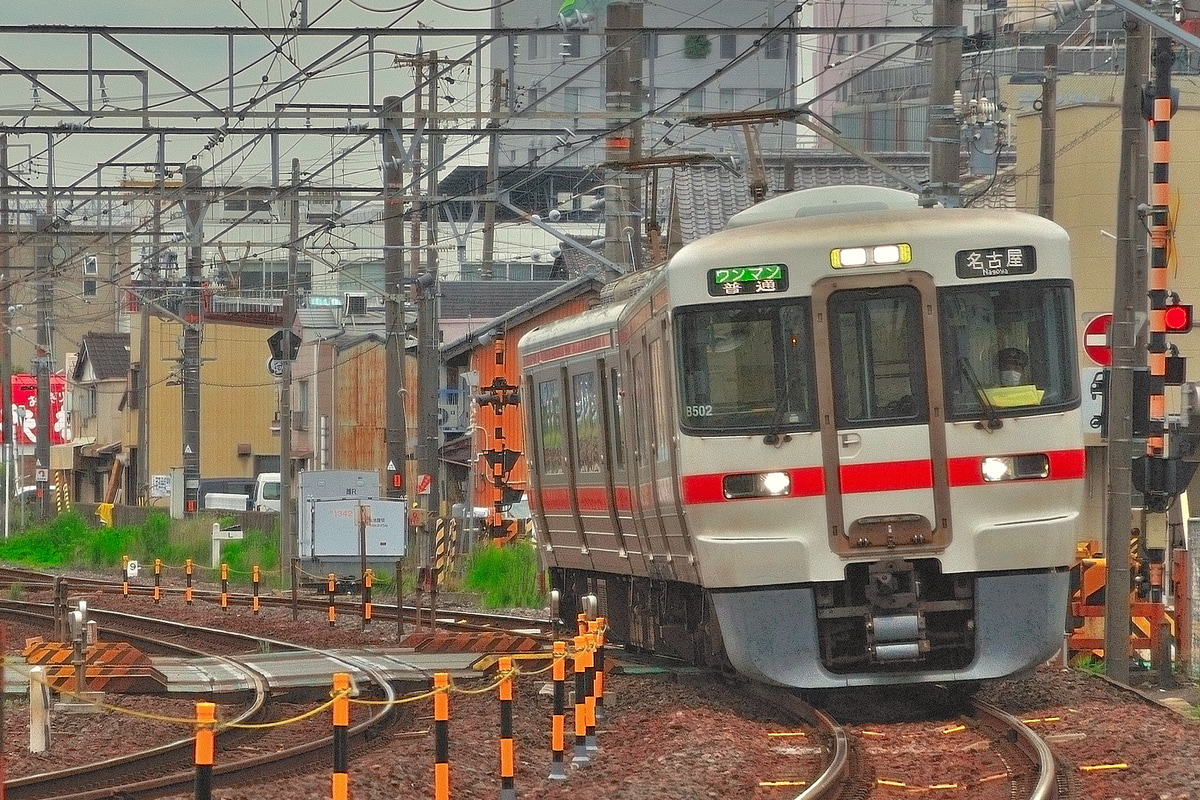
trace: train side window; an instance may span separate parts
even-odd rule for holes
[[[610,377],[608,387],[610,395],[608,399],[612,429],[611,435],[614,469],[620,470],[624,468],[624,447],[623,434],[624,420],[622,403],[621,374],[618,369],[614,368],[610,371]]]
[[[541,449],[542,475],[561,475],[565,473],[566,457],[566,432],[564,424],[562,385],[557,379],[538,382],[538,426]]]
[[[574,410],[575,440],[577,449],[576,458],[577,470],[581,473],[601,473],[602,433],[600,422],[598,389],[595,372],[587,372],[574,375],[571,379]]]
[[[947,406],[950,419],[973,419],[986,412],[985,403],[996,413],[1009,414],[1040,413],[1077,404],[1079,394],[1073,333],[1073,306],[1070,284],[1062,281],[1027,281],[948,288],[940,292],[939,308]],[[1025,362],[1017,384],[1012,384],[1013,371],[1010,356],[1017,352]]]

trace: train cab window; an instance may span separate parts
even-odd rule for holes
[[[1076,406],[1079,395],[1072,326],[1073,308],[1070,286],[1064,282],[1032,281],[1028,282],[949,288],[940,291],[939,308],[948,417],[952,419],[977,419],[985,416],[1041,413]]]
[[[757,302],[738,302],[679,310],[676,314],[676,336],[679,371],[680,418],[682,430],[689,433],[763,433],[810,430],[816,425],[811,330],[807,303],[767,303]]]
[[[543,475],[565,475],[567,438],[564,423],[562,387],[558,379],[538,382],[538,431],[541,450],[541,469]]]
[[[906,286],[840,291],[832,295],[829,304],[831,359],[838,426],[921,424],[928,420],[925,384],[925,368],[920,295],[916,289]]]

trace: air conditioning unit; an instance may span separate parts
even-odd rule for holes
[[[344,293],[343,312],[344,316],[358,316],[365,315],[367,310],[367,299],[365,293],[348,293]]]

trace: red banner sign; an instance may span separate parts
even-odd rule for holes
[[[12,395],[12,405],[11,412],[15,443],[19,445],[34,445],[37,441],[37,376],[28,374],[12,375],[11,385]],[[64,398],[66,390],[66,379],[61,375],[50,375],[50,402],[51,444],[66,444],[72,441],[72,436],[64,405]],[[2,441],[2,431],[0,431],[0,441]]]

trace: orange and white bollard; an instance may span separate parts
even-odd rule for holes
[[[185,593],[185,603],[189,605],[193,603],[193,562],[191,558],[185,559],[185,574],[186,578]]]
[[[220,568],[221,580],[220,607],[224,610],[228,610],[228,564],[222,563]]]
[[[335,626],[337,613],[336,610],[336,601],[337,581],[335,573],[328,573],[327,578],[328,610],[328,622],[331,627]]]
[[[587,766],[590,762],[586,744],[587,724],[587,706],[586,702],[587,688],[586,678],[587,662],[586,637],[581,635],[573,637],[575,686],[574,721],[574,749],[572,765]]]
[[[156,604],[160,602],[161,598],[161,578],[162,564],[161,559],[157,558],[156,557],[154,565],[154,579],[153,600]]]

